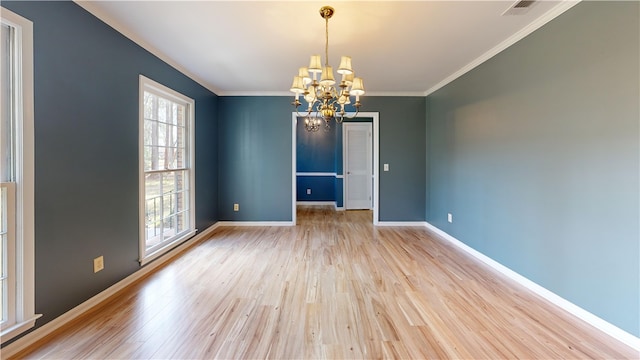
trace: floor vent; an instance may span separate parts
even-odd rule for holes
[[[531,7],[538,1],[536,0],[519,0],[514,3],[502,14],[503,16],[510,15],[522,15],[528,12]]]

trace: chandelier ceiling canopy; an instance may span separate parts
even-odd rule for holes
[[[328,22],[335,12],[334,8],[324,5],[320,10],[320,15],[325,21],[325,62],[322,66],[321,55],[311,55],[309,67],[299,67],[298,74],[294,78],[290,91],[296,94],[292,104],[297,109],[302,104],[299,99],[301,94],[307,103],[306,113],[298,115],[306,117],[305,126],[308,131],[317,131],[320,126],[320,119],[316,116],[311,116],[314,112],[323,118],[328,128],[331,119],[335,119],[339,124],[346,116],[345,106],[352,104],[351,97],[355,97],[353,105],[357,113],[361,105],[359,97],[365,93],[362,78],[356,77],[351,62],[351,56],[342,56],[337,72],[341,77],[340,82],[336,82],[333,72],[333,67],[329,65],[328,54]]]

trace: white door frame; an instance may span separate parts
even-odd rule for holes
[[[356,117],[369,118],[373,118],[373,205],[373,225],[378,225],[379,221],[379,135],[379,112],[359,112]],[[293,226],[296,226],[296,198],[297,194],[296,167],[296,156],[297,138],[296,134],[297,128],[297,119],[298,115],[296,112],[292,112],[292,149],[291,153],[292,175],[292,182],[291,186],[292,190],[292,213],[291,217]],[[349,112],[345,116],[353,117],[357,113]],[[335,126],[335,121],[330,125]],[[344,202],[344,194],[343,196],[343,204]]]

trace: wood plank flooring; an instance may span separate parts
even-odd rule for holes
[[[418,359],[453,358],[476,359],[516,358],[556,359],[597,358],[638,358],[638,353],[548,303],[422,228],[374,228],[371,223],[371,211],[334,212],[329,208],[299,208],[297,227],[230,227],[217,229],[210,239],[203,241],[157,272],[120,293],[118,297],[22,354],[18,358],[43,359],[174,359],[247,358],[300,359],[387,358]]]

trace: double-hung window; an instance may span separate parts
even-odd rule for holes
[[[162,254],[195,233],[194,154],[194,101],[183,95],[145,77],[140,75],[140,219],[140,260],[142,264]]]
[[[35,320],[39,317],[34,310],[34,196],[33,74],[33,35],[31,22],[6,9],[2,9],[1,20],[0,78],[1,82],[0,109],[0,292],[0,336],[3,342],[16,336],[35,325]]]

